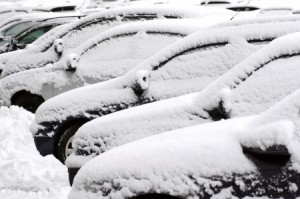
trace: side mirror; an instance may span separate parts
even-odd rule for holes
[[[63,51],[64,47],[64,43],[62,39],[56,39],[54,42],[54,49],[57,54],[61,55]]]
[[[80,58],[76,53],[72,53],[68,55],[67,60],[67,67],[66,71],[76,71],[77,66]]]
[[[140,70],[138,71],[137,71],[135,75],[135,79],[132,87],[134,91],[137,95],[141,95],[144,91],[148,89],[149,85],[149,81],[150,77],[149,72],[145,70]]]
[[[222,89],[220,93],[218,93],[217,97],[213,101],[205,110],[209,115],[212,119],[212,120],[217,121],[222,119],[226,119],[230,118],[230,114],[232,106],[230,102],[231,100],[231,90],[229,89]]]
[[[246,156],[248,158],[254,163],[262,175],[266,177],[270,177],[279,173],[280,173],[282,168],[287,164],[290,159],[291,155],[289,153],[287,149],[284,145],[275,145],[263,150],[259,148],[242,147],[243,151],[243,152]]]

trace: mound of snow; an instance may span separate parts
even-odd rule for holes
[[[66,198],[69,188],[66,168],[52,156],[42,157],[38,152],[35,147],[33,138],[29,130],[29,127],[33,120],[34,115],[20,108],[14,106],[10,108],[4,107],[0,107],[0,122],[1,126],[0,133],[0,198],[10,199],[15,198],[28,198],[32,199],[39,198],[47,199],[60,198]]]

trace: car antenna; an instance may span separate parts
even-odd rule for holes
[[[230,21],[234,19],[241,11],[240,9],[230,20]],[[247,5],[248,5],[253,1],[251,0],[247,0],[249,1],[245,4],[243,8],[245,9]]]

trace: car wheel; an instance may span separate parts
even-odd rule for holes
[[[65,129],[63,133],[60,137],[58,141],[57,150],[57,157],[63,164],[67,158],[71,153],[73,149],[72,144],[72,142],[74,135],[76,132],[84,123],[80,122],[81,123],[74,124],[69,126]]]
[[[44,100],[41,96],[33,94],[27,93],[23,95],[21,95],[19,96],[12,101],[12,105],[14,105],[22,107],[26,110],[31,112],[34,113],[35,113],[37,109],[44,101]]]

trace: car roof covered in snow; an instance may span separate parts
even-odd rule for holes
[[[210,12],[209,10],[205,9],[200,10],[196,9],[188,8],[178,8],[176,9],[164,7],[148,7],[144,8],[138,7],[132,8],[118,8],[111,10],[104,11],[99,13],[92,14],[86,17],[71,24],[66,28],[59,31],[55,34],[47,37],[42,37],[44,42],[39,45],[40,48],[45,48],[45,46],[51,45],[54,40],[61,37],[66,34],[70,31],[90,23],[92,23],[100,19],[107,19],[125,15],[133,15],[133,16],[142,14],[149,15],[155,15],[162,18],[198,18],[203,16],[216,14],[218,12]]]
[[[229,89],[233,91],[239,84],[243,82],[244,78],[250,74],[251,75],[254,71],[258,70],[266,64],[272,61],[280,58],[289,57],[300,54],[300,47],[298,43],[300,42],[300,33],[293,33],[281,37],[273,41],[269,44],[256,52],[230,70],[200,92],[196,98],[195,96],[195,104],[199,105],[201,102],[201,107],[210,107],[212,96],[215,97],[220,94],[221,91],[225,89]],[[279,88],[281,93],[285,93],[285,88]],[[261,93],[261,95],[267,95],[270,93]],[[201,112],[205,115],[207,115],[204,110]],[[251,110],[254,111],[259,111],[257,110]],[[207,100],[210,99],[210,102]]]
[[[269,39],[291,32],[291,30],[287,31],[287,30],[282,23],[281,29],[276,28],[280,24],[270,23],[263,24],[263,30],[259,24],[244,25],[243,28],[234,26],[235,27],[224,27],[218,31],[214,28],[204,30],[193,34],[175,43],[160,51],[146,60],[123,76],[112,80],[88,86],[64,93],[49,100],[41,105],[36,114],[36,122],[38,123],[42,121],[60,121],[72,115],[77,115],[88,108],[91,108],[90,105],[83,103],[89,98],[97,98],[99,103],[103,97],[103,101],[110,101],[109,89],[120,89],[132,84],[133,78],[136,74],[136,72],[142,69],[150,71],[160,63],[177,54],[192,46],[203,45],[211,43],[220,43],[226,41],[230,38],[235,39],[245,39],[250,40],[254,38]],[[108,94],[95,97],[96,93],[93,90],[105,89],[102,91]],[[206,96],[215,95],[216,90],[218,91],[219,87],[215,87],[218,89],[215,89]],[[291,28],[296,28],[297,22],[292,22]],[[279,46],[275,46],[277,51],[281,52]],[[77,95],[85,96],[85,100],[83,100]],[[296,45],[294,42],[292,45]]]
[[[47,19],[57,18],[62,17],[66,17],[79,16],[81,15],[77,15],[68,13],[33,13],[31,14],[19,15],[12,17],[8,18],[7,20],[1,21],[0,26],[2,28],[9,24],[16,23],[14,22],[31,21],[29,20],[37,21]]]
[[[217,18],[219,19],[214,20],[215,18],[211,19],[211,17],[195,19],[192,18],[190,19],[162,19],[145,21],[141,21],[120,25],[113,27],[94,37],[86,41],[71,52],[80,55],[84,54],[89,48],[106,39],[121,35],[133,33],[144,32],[172,33],[175,33],[183,35],[187,35],[198,30],[204,29],[209,27],[213,25],[219,21],[224,21],[224,17],[223,19]],[[68,58],[67,56],[58,62],[54,64],[54,67],[58,67],[65,62]]]

